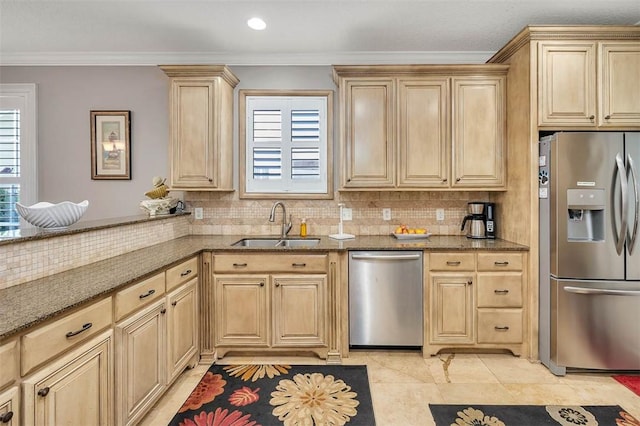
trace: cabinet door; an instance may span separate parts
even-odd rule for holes
[[[198,351],[198,297],[197,278],[194,278],[186,284],[170,293],[167,300],[168,304],[168,329],[167,338],[168,348],[167,352],[168,356],[168,384],[183,371],[185,367]]]
[[[74,350],[59,360],[51,364],[25,379],[23,383],[24,395],[24,425],[113,425],[113,387],[112,332],[108,332]]]
[[[551,126],[594,127],[596,123],[595,119],[596,109],[596,45],[592,42],[542,42],[538,50],[538,122],[539,126]]]
[[[440,187],[445,188],[449,186],[448,178],[449,174],[450,153],[449,142],[450,138],[449,97],[449,80],[445,78],[436,78],[430,79],[399,80],[398,86],[399,112],[398,132],[399,136],[399,174],[398,187],[436,188]]]
[[[601,90],[600,94],[600,104],[599,125],[604,127],[631,126],[640,126],[640,42],[607,42],[599,43],[600,55],[600,63],[599,82],[598,86]]]
[[[267,287],[269,280],[268,276],[246,274],[248,275],[218,275],[214,277],[215,295],[215,314],[216,345],[253,346],[268,347],[269,337]]]
[[[347,188],[362,188],[395,187],[395,148],[394,125],[395,119],[394,84],[392,79],[350,79],[343,82],[343,94],[344,100],[342,104],[343,131],[342,140],[344,145],[342,158],[343,164],[342,187]]]
[[[4,426],[16,426],[20,425],[20,412],[19,389],[17,385],[0,394],[0,423]]]
[[[430,343],[474,343],[474,323],[473,274],[443,274],[431,274],[430,326],[431,334]]]
[[[117,425],[134,424],[153,404],[163,391],[166,381],[166,321],[165,317],[166,311],[164,300],[161,300],[138,312],[128,319],[116,325],[116,385]]]
[[[273,285],[273,314],[274,334],[273,347],[301,347],[310,346],[317,347],[326,345],[326,333],[328,321],[328,314],[326,301],[327,283],[327,275],[273,275],[272,279]]]
[[[480,78],[453,78],[452,83],[453,112],[452,133],[452,175],[454,180],[451,186],[455,188],[487,188],[504,189],[506,184],[505,149],[505,137],[506,119],[505,82],[505,77],[482,77]]]
[[[214,102],[216,95],[216,87],[215,80],[209,79],[173,79],[171,85],[171,186],[176,188],[203,187],[214,187],[218,184],[214,164],[214,159],[217,154],[217,149],[213,126]]]

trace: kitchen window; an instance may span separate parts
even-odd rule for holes
[[[20,218],[15,209],[15,203],[19,201],[23,204],[30,205],[36,202],[37,196],[36,142],[36,86],[32,84],[0,84],[0,235],[9,234],[20,227]]]
[[[242,141],[240,151],[242,170],[240,198],[273,198],[274,194],[279,198],[333,198],[332,187],[332,172],[328,162],[331,157],[332,133],[332,115],[333,93],[329,91],[267,91],[241,90],[239,96],[241,124],[239,140]]]

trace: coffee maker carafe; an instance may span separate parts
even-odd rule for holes
[[[468,202],[468,208],[469,214],[464,217],[461,227],[461,231],[465,229],[466,222],[469,222],[469,229],[466,235],[467,238],[482,239],[486,238],[485,227],[486,216],[485,215],[485,202]]]

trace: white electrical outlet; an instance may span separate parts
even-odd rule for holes
[[[437,209],[436,210],[436,220],[439,221],[444,221],[445,217],[445,210],[441,208]]]
[[[194,210],[195,215],[195,219],[198,220],[202,220],[203,218],[203,208],[201,207],[196,207]]]
[[[387,221],[391,220],[391,209],[389,208],[383,208],[382,212],[383,220]]]
[[[351,221],[352,219],[352,209],[350,208],[343,207],[342,212],[342,220],[347,221]]]

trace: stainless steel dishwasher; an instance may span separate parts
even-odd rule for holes
[[[365,346],[418,347],[423,346],[423,253],[419,251],[350,251],[348,268],[349,290],[349,341],[351,347]]]

